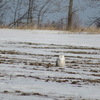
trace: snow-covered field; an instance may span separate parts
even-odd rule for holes
[[[92,35],[84,33],[82,34],[74,33],[76,34],[67,34],[68,32],[59,31],[55,31],[33,30],[24,30],[0,29],[0,100],[100,100],[100,35]],[[66,59],[66,64],[65,68],[55,67],[55,62],[59,54],[64,54]]]

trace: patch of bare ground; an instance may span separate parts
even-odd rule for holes
[[[26,96],[31,96],[29,95],[33,96],[31,95],[39,96],[43,97],[41,96],[45,97],[48,97],[48,95],[46,95],[38,93],[27,93],[23,92],[19,95]]]
[[[20,55],[26,55],[28,53],[21,52],[14,50],[0,50],[0,53],[3,54],[8,54],[15,55],[13,54]]]
[[[79,51],[52,51],[50,52],[61,53],[66,53],[79,54],[91,54],[89,55],[93,54],[97,54],[100,55],[100,52],[91,52],[87,51],[89,52]]]
[[[13,92],[6,90],[5,90],[2,92],[0,93],[9,94],[15,94],[19,96],[19,95],[24,96],[33,96],[31,95],[38,96],[42,96],[40,97],[44,96],[42,97],[48,97],[48,95],[42,94],[36,92],[32,92],[28,93],[30,92],[25,92],[17,90],[13,91]]]

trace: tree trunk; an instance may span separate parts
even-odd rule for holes
[[[72,10],[73,4],[73,0],[71,0],[69,1],[69,5],[68,18],[67,29],[70,30],[72,25]]]
[[[33,4],[33,0],[29,0],[29,4],[28,13],[27,25],[30,26],[32,26],[32,16]]]

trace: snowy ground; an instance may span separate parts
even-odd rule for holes
[[[18,30],[0,29],[0,100],[100,100],[100,35],[92,35],[84,33],[85,34],[65,34],[65,32],[59,31],[26,30]],[[66,64],[65,68],[55,67],[55,61],[59,54],[64,54],[66,59]]]

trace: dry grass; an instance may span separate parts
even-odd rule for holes
[[[45,27],[41,27],[39,28],[36,26],[32,27],[24,26],[25,27],[21,26],[19,27],[14,28],[17,29],[34,29],[47,30],[61,30],[57,28],[52,26]]]
[[[0,29],[9,28],[11,27],[5,26],[0,26]]]
[[[25,26],[20,26],[18,27],[13,28],[16,29],[39,29],[35,26],[33,27]]]
[[[90,34],[100,34],[100,28],[92,27],[84,27],[86,28],[81,27],[80,28],[76,28],[75,30],[75,28],[70,30],[72,32],[80,32],[78,33],[84,32],[88,32]]]
[[[62,29],[52,26],[43,27],[39,28],[36,26],[32,27],[24,26],[20,26],[18,27],[14,27],[13,29],[33,29],[46,30],[59,30],[66,31],[70,31],[70,33],[73,32],[77,32],[81,33],[84,32],[88,32],[90,34],[100,34],[100,28],[92,27],[87,27],[83,28],[85,27],[73,28],[69,30],[63,29]],[[0,26],[1,29],[6,28],[11,29],[13,28],[6,26]]]

